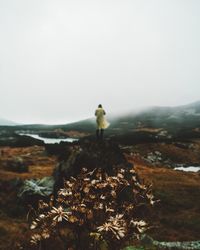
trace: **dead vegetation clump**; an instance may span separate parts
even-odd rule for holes
[[[150,186],[146,186],[140,182],[134,169],[115,169],[115,174],[110,176],[101,169],[95,169],[90,172],[84,167],[81,172],[76,178],[72,177],[65,181],[63,188],[58,191],[58,195],[55,202],[51,199],[49,203],[41,201],[39,203],[38,211],[34,211],[34,215],[30,227],[32,234],[29,249],[51,249],[51,245],[47,245],[54,239],[54,242],[61,242],[65,249],[101,249],[102,244],[108,249],[118,249],[134,239],[139,238],[140,234],[144,232],[149,226],[146,220],[147,210],[155,203]]]

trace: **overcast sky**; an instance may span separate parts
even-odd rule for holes
[[[65,123],[93,116],[94,110],[101,102],[109,114],[153,105],[166,106],[186,104],[200,99],[200,0],[192,0],[85,0],[0,0],[0,117],[23,123]]]

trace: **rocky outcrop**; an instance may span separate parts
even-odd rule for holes
[[[76,177],[80,173],[82,168],[86,168],[91,171],[96,168],[99,168],[106,172],[108,175],[112,175],[114,173],[113,170],[115,168],[131,168],[132,164],[128,163],[121,150],[117,144],[109,140],[104,141],[100,142],[93,140],[86,139],[88,140],[82,140],[81,142],[72,144],[68,149],[68,158],[59,162],[56,168],[54,173],[55,183],[55,192],[63,186],[63,180],[72,176]]]

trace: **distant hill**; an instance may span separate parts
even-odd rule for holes
[[[94,130],[95,128],[95,119],[93,118],[89,118],[91,119],[87,119],[72,123],[69,124],[55,125],[36,124],[20,125],[14,127],[10,127],[11,130],[20,130],[37,132],[38,131],[48,131],[52,130],[61,129],[68,131],[74,130],[82,132],[90,132]]]
[[[6,119],[0,118],[0,126],[11,126],[16,125],[18,124],[14,122]]]
[[[176,134],[181,131],[182,134],[188,131],[196,132],[200,133],[200,101],[191,104],[174,107],[151,107],[139,112],[132,111],[113,117],[108,115],[107,118],[110,123],[110,127],[106,131],[107,135],[126,135],[138,133],[151,133],[155,134],[156,131],[161,134],[164,133],[163,130],[167,130],[167,134]],[[43,125],[39,124],[27,125],[23,125],[17,126],[10,129],[15,129],[38,132],[39,131],[50,131],[57,129],[61,129],[65,131],[76,131],[90,133],[94,134],[96,127],[95,117],[87,119],[72,123],[64,125]]]
[[[113,125],[111,125],[111,129],[122,131],[131,131],[137,128],[149,127],[156,128],[164,128],[169,130],[173,130],[179,128],[191,128],[200,127],[200,102],[196,102],[191,104],[175,107],[152,107],[138,113],[131,112],[127,114],[121,116],[115,119]]]

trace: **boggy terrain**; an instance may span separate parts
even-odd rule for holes
[[[10,180],[17,178],[22,179],[41,178],[45,176],[50,176],[56,163],[56,158],[57,157],[48,155],[43,146],[34,146],[30,147],[19,147],[15,148],[9,147],[0,147],[0,155],[1,153],[0,162],[0,181],[5,180],[3,181]],[[12,166],[19,161],[18,166],[19,164],[18,168],[12,170]],[[27,167],[26,171],[24,168],[24,171],[20,172],[20,166],[22,166],[23,165]]]
[[[1,157],[0,158],[0,224],[0,249],[18,249],[18,241],[25,239],[24,234],[28,229],[27,217],[28,207],[19,201],[18,195],[18,191],[24,180],[35,178],[42,178],[46,176],[51,176],[56,163],[56,159],[55,156],[48,156],[46,152],[44,147],[38,146],[34,146],[30,147],[19,147],[15,148],[9,147],[1,147],[0,150]],[[23,168],[20,172],[20,170],[23,166]],[[18,169],[15,166],[17,165]]]
[[[152,183],[153,187],[153,192],[156,198],[159,199],[159,203],[155,207],[154,211],[153,224],[154,227],[148,233],[155,239],[162,241],[182,241],[199,240],[200,222],[199,218],[200,208],[199,194],[200,192],[200,174],[198,173],[177,171],[164,167],[147,166],[139,157],[127,156],[130,162],[134,162],[136,171],[140,177],[147,183]]]
[[[181,166],[199,166],[200,158],[200,141],[197,139],[183,142],[163,143],[156,143],[142,144],[125,147],[126,155],[128,160],[133,163],[138,175],[148,183],[152,183],[154,194],[160,201],[155,208],[154,225],[155,227],[150,230],[149,233],[155,239],[163,241],[176,241],[199,240],[200,222],[199,218],[200,210],[200,203],[199,199],[200,189],[200,172],[185,172],[177,170],[174,170],[174,167]]]
[[[138,175],[146,183],[152,183],[153,187],[153,192],[156,199],[160,200],[155,206],[150,219],[153,226],[148,230],[148,234],[156,240],[165,241],[182,241],[199,240],[200,222],[199,218],[200,210],[200,202],[199,198],[200,190],[200,174],[178,171],[172,169],[178,164],[183,164],[186,166],[200,164],[200,144],[199,139],[187,142],[159,143],[139,144],[130,146],[124,145],[120,145],[122,151],[127,160],[133,165]],[[18,249],[19,243],[25,241],[29,234],[29,224],[27,220],[28,204],[20,201],[17,195],[20,188],[24,180],[52,176],[57,162],[61,160],[56,154],[53,148],[45,148],[45,146],[32,146],[30,147],[1,147],[0,150],[1,155],[0,160],[0,240],[0,249]],[[62,151],[62,157],[68,157],[68,152]],[[73,143],[70,147],[77,147],[77,143]]]

